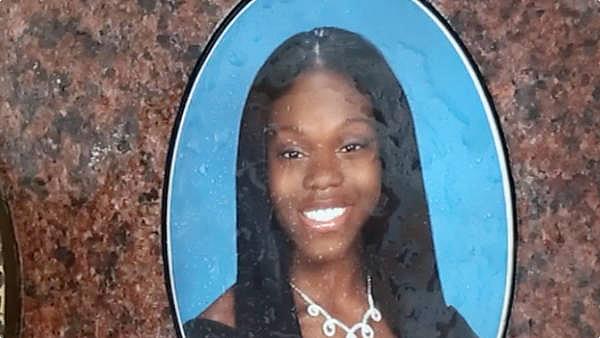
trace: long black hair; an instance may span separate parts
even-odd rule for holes
[[[382,55],[373,45],[359,35],[342,29],[326,27],[297,34],[288,39],[273,52],[256,75],[244,108],[239,137],[237,168],[237,229],[238,273],[235,294],[236,327],[252,337],[299,337],[300,330],[290,287],[288,283],[289,249],[288,242],[274,214],[267,186],[266,143],[265,127],[272,103],[289,89],[295,79],[304,71],[319,68],[337,72],[352,80],[357,89],[371,101],[379,140],[379,152],[382,165],[382,192],[379,206],[368,222],[377,223],[378,227],[364,226],[366,270],[372,275],[374,298],[386,321],[396,335],[404,337],[427,337],[448,336],[458,326],[465,327],[454,334],[458,337],[469,337],[473,334],[459,315],[445,304],[440,284],[434,251],[428,209],[412,115],[402,87]]]

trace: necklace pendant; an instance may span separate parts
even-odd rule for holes
[[[367,278],[367,300],[369,307],[363,315],[362,320],[351,327],[346,326],[343,322],[331,316],[327,311],[317,304],[307,295],[293,284],[290,281],[290,286],[299,294],[308,305],[307,310],[308,315],[312,317],[322,316],[325,317],[322,327],[323,334],[328,337],[333,337],[336,331],[336,327],[338,327],[346,332],[345,338],[359,338],[356,332],[360,330],[361,338],[374,338],[375,334],[374,330],[368,323],[369,318],[377,323],[382,319],[380,311],[375,307],[372,294],[370,275]]]

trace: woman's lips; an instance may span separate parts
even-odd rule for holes
[[[303,223],[308,227],[315,230],[324,232],[333,230],[339,227],[344,223],[349,207],[333,206],[335,207],[312,208],[314,209],[305,210],[300,213]]]

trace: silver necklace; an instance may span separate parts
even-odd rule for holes
[[[292,283],[290,282],[291,287],[299,294],[308,305],[307,312],[311,317],[316,317],[320,315],[324,316],[325,320],[322,326],[322,330],[325,336],[330,337],[334,336],[336,331],[336,326],[339,327],[346,332],[346,338],[358,338],[357,331],[360,331],[362,338],[374,338],[374,330],[368,323],[369,318],[370,319],[378,323],[382,318],[381,312],[374,306],[371,283],[371,277],[367,276],[367,298],[369,307],[363,315],[362,320],[351,327],[349,327],[339,320],[330,315],[327,311],[317,304],[306,294]]]

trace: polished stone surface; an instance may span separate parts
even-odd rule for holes
[[[233,0],[41,1],[1,0],[0,5],[0,177],[0,190],[9,202],[20,247],[23,271],[24,337],[174,337],[164,279],[161,255],[160,203],[166,154],[172,127],[188,76],[212,31],[234,5]],[[446,17],[476,61],[493,98],[507,145],[515,187],[518,237],[516,288],[508,337],[596,337],[600,335],[600,73],[600,2],[592,0],[544,0],[500,1],[434,0],[433,5]]]

